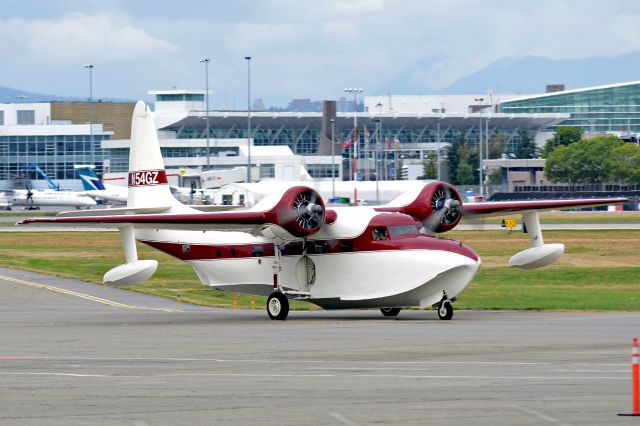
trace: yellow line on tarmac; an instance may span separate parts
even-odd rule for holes
[[[0,279],[20,284],[43,289],[80,298],[110,306],[131,309],[139,309],[168,312],[181,312],[180,310],[167,308],[160,308],[144,307],[126,304],[106,299],[101,298],[87,294],[73,291],[54,286],[37,283],[6,276],[0,274]]]

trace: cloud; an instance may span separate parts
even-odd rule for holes
[[[54,20],[37,19],[23,22],[28,39],[27,44],[28,51],[33,57],[60,62],[72,59],[85,60],[89,59],[94,60],[98,58],[102,60],[124,60],[176,50],[176,46],[172,43],[155,37],[144,30],[129,23],[124,19],[108,14],[90,14],[74,13]]]

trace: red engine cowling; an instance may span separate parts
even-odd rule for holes
[[[407,214],[422,222],[425,227],[433,232],[439,233],[448,231],[454,228],[460,221],[462,214],[462,200],[458,192],[454,186],[445,182],[431,182],[424,187],[413,201],[406,205],[397,207],[387,206],[376,208],[376,210],[383,211],[394,211]]]
[[[326,211],[324,202],[321,197],[314,189],[303,186],[295,186],[287,190],[273,209],[265,212],[268,221],[278,225],[295,237],[303,238],[309,236],[318,232],[326,220]]]

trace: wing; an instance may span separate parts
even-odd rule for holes
[[[520,212],[529,211],[552,210],[615,204],[628,202],[627,198],[594,198],[590,199],[545,200],[515,201],[465,203],[463,206],[463,215],[488,215],[509,212]]]
[[[17,224],[23,226],[46,227],[93,228],[122,228],[133,224],[134,228],[203,231],[214,230],[247,232],[257,235],[264,235],[267,229],[280,238],[286,239],[306,237],[319,231],[322,224],[335,222],[336,213],[325,209],[324,203],[319,195],[312,188],[298,186],[289,189],[275,199],[265,199],[262,204],[251,210],[210,212],[191,211],[186,213],[166,214],[167,207],[125,208],[62,213],[55,217],[45,217],[25,219]]]

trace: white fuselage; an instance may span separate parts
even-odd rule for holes
[[[32,196],[29,198],[27,190],[15,190],[5,193],[6,200],[13,205],[24,206],[60,206],[87,207],[96,205],[95,200],[85,194],[71,191],[39,190],[31,190]]]
[[[128,188],[126,187],[115,185],[109,185],[105,184],[105,190],[88,190],[84,192],[88,195],[93,198],[100,198],[106,200],[126,203],[127,200]]]
[[[464,255],[441,249],[411,249],[363,250],[339,253],[306,254],[314,266],[310,269],[308,261],[301,252],[281,255],[281,271],[278,275],[279,284],[284,288],[309,293],[309,300],[326,308],[342,308],[400,306],[431,306],[442,300],[444,291],[449,298],[454,297],[467,286],[480,266],[480,258],[475,260]],[[182,259],[191,264],[203,284],[219,289],[267,296],[274,290],[274,256],[267,249],[272,243],[266,238],[252,236],[246,233],[211,231],[207,232],[148,230],[137,229],[136,238]],[[243,257],[241,253],[246,253],[259,246],[269,255]],[[231,249],[235,250],[237,257],[228,256]],[[191,254],[200,258],[190,259]],[[433,238],[425,236],[415,238]]]

